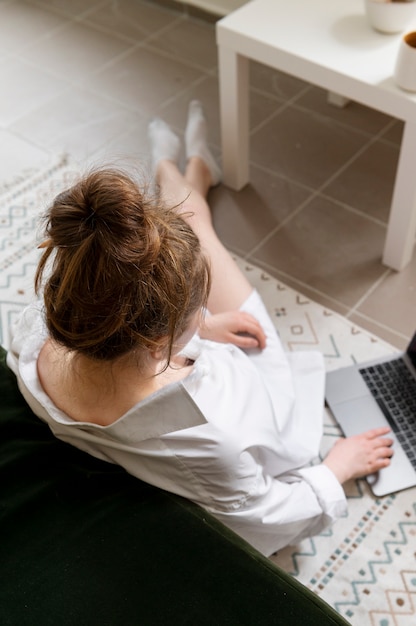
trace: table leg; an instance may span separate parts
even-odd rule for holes
[[[223,177],[224,183],[235,190],[241,189],[249,180],[249,72],[248,59],[223,46],[219,46],[218,50],[219,58],[219,73],[220,107]]]
[[[383,263],[393,269],[400,271],[408,264],[412,257],[416,230],[416,175],[414,158],[416,142],[416,123],[406,121],[402,142],[388,226],[383,258]]]

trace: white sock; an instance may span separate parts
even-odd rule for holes
[[[221,171],[207,144],[207,126],[201,103],[196,100],[190,101],[187,126],[185,132],[185,136],[186,158],[197,156],[201,158],[207,166],[210,172],[212,181],[212,185],[217,185],[221,179]]]
[[[155,172],[158,162],[161,160],[167,159],[177,163],[179,158],[180,150],[180,142],[179,138],[163,120],[159,118],[155,118],[150,123],[148,129],[148,135],[150,143],[152,162],[152,166]]]

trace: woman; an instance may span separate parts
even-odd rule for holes
[[[320,531],[347,512],[342,483],[352,478],[378,471],[390,463],[392,440],[385,437],[389,429],[373,430],[363,435],[338,441],[321,465],[309,466],[318,453],[322,430],[324,371],[322,356],[313,352],[286,354],[261,300],[223,246],[214,231],[206,198],[209,188],[219,180],[219,170],[207,146],[205,120],[199,102],[191,102],[185,137],[187,164],[184,176],[178,170],[179,140],[161,120],[152,121],[149,131],[154,169],[160,189],[159,201],[146,198],[136,183],[122,173],[110,170],[93,172],[56,198],[47,215],[47,242],[37,271],[36,286],[44,301],[27,309],[16,326],[8,364],[17,374],[21,390],[35,413],[49,424],[56,436],[102,459],[118,463],[134,476],[199,503],[267,555]]]

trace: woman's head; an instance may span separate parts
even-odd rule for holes
[[[162,341],[167,348],[167,358],[171,353],[173,344],[185,331],[198,310],[205,304],[209,288],[209,268],[196,236],[186,223],[175,211],[145,197],[138,185],[125,174],[115,170],[99,170],[89,174],[72,187],[57,196],[47,213],[46,235],[49,239],[48,246],[40,260],[35,281],[36,290],[39,292],[49,259],[53,262],[44,285],[44,297],[47,327],[52,338],[68,349],[97,360],[110,361],[134,351],[159,349]]]

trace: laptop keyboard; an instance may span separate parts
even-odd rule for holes
[[[416,380],[412,375],[403,359],[399,358],[388,362],[367,367],[359,370],[372,394],[389,423],[389,424],[416,471]]]

